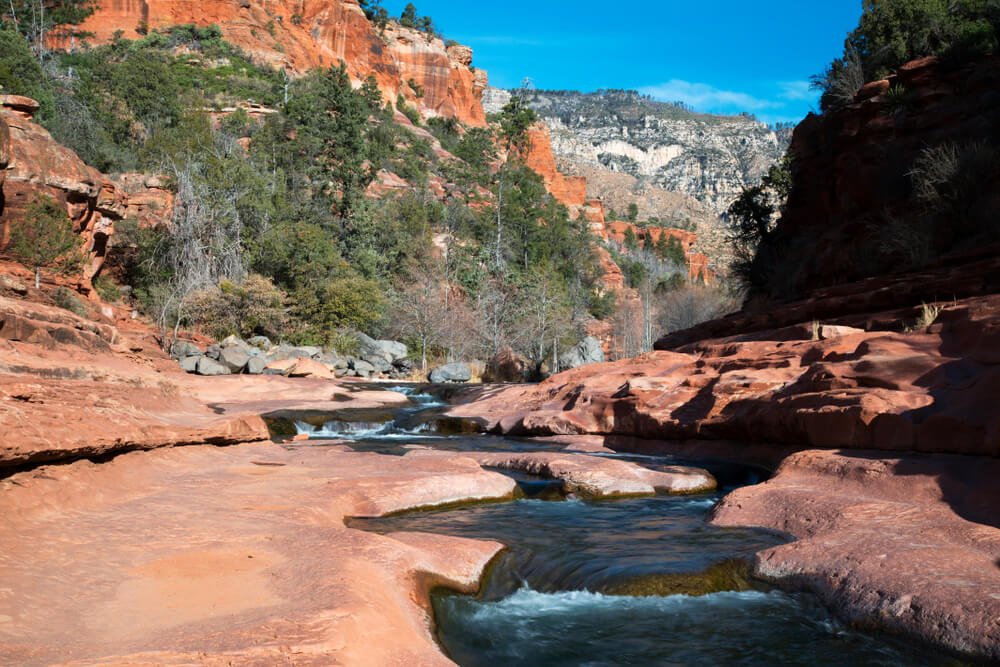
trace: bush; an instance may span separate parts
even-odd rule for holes
[[[70,290],[64,287],[58,287],[53,294],[53,301],[59,307],[69,311],[81,317],[88,318],[89,314],[86,304],[75,294]]]
[[[1000,26],[1000,8],[995,0],[864,0],[863,11],[858,27],[846,38],[844,55],[833,62],[823,74],[814,78],[814,83],[823,90],[821,108],[824,112],[836,110],[852,100],[854,95],[864,82],[884,77],[909,60],[928,55],[940,55],[945,63],[954,66],[995,51],[998,43],[997,31]]]
[[[41,268],[54,267],[64,273],[69,273],[80,268],[82,264],[82,256],[79,250],[80,240],[72,229],[71,222],[65,210],[49,195],[37,195],[27,206],[23,220],[11,225],[8,250],[17,260],[39,272]]]
[[[255,335],[279,337],[285,324],[285,294],[267,278],[259,275],[252,274],[241,282],[223,281],[216,287],[193,293],[189,298],[188,317],[190,322],[218,339],[234,334],[245,338]]]

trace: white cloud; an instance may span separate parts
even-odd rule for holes
[[[667,102],[682,102],[698,110],[707,111],[734,110],[755,111],[783,106],[775,102],[758,98],[743,92],[723,90],[708,84],[675,79],[664,83],[642,88],[641,92],[650,95],[656,99]]]
[[[787,81],[785,82],[779,82],[780,96],[784,99],[794,101],[814,101],[817,95],[816,91],[812,89],[810,81]]]

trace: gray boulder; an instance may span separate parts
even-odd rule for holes
[[[359,359],[354,359],[350,364],[350,368],[360,377],[369,377],[375,373],[376,369],[374,366],[366,361]]]
[[[245,373],[253,375],[258,375],[263,374],[268,361],[262,356],[251,356],[245,368]]]
[[[234,347],[245,348],[249,347],[248,343],[236,335],[230,335],[224,339],[219,343],[220,347],[225,348]]]
[[[247,342],[251,347],[261,350],[269,350],[272,346],[270,339],[264,336],[255,336],[248,339]]]
[[[189,373],[193,373],[197,371],[198,361],[203,358],[200,356],[189,356],[180,360],[180,365],[183,370]]]
[[[192,342],[184,340],[177,340],[172,343],[170,350],[170,356],[176,360],[181,360],[188,357],[197,357],[202,355],[202,350]]]
[[[592,336],[588,336],[575,346],[559,357],[559,365],[561,369],[565,370],[593,363],[600,363],[605,361],[603,351],[599,340]]]
[[[207,357],[199,357],[196,370],[197,374],[205,376],[217,376],[231,374],[228,368],[220,363],[206,356]]]
[[[218,361],[233,373],[240,373],[247,365],[251,358],[248,352],[237,346],[233,346],[223,348]]]
[[[397,359],[404,358],[408,355],[408,349],[406,345],[397,341],[387,340],[376,340],[364,334],[358,334],[359,345],[360,349],[360,356],[366,359],[377,356],[383,358],[391,364]]]
[[[430,383],[460,383],[470,381],[472,376],[471,370],[468,364],[459,362],[446,364],[434,369],[429,376]]]
[[[365,356],[363,360],[368,363],[379,373],[387,373],[393,370],[393,366],[391,362],[382,356],[376,355]]]
[[[213,344],[206,348],[204,355],[209,358],[217,361],[220,357],[222,348],[218,344]]]

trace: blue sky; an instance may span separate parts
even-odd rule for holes
[[[494,2],[471,0],[416,0],[419,15],[430,15],[444,35],[473,47],[476,65],[489,71],[492,85],[514,88],[527,76],[537,88],[591,90],[602,88],[635,88],[666,101],[684,101],[700,111],[719,113],[751,112],[766,122],[797,121],[816,106],[817,96],[808,86],[809,76],[819,72],[842,50],[844,36],[855,27],[861,12],[861,0],[687,0],[615,2],[607,0],[507,0]],[[397,16],[407,0],[383,0],[384,7]]]

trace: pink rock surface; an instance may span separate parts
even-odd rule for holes
[[[768,483],[739,489],[726,497],[716,509],[712,523],[724,526],[757,526],[779,530],[799,538],[796,542],[766,550],[757,555],[755,571],[765,578],[814,591],[840,615],[857,624],[912,635],[954,650],[1000,660],[1000,532],[998,524],[1000,460],[942,455],[888,458],[884,452],[809,450],[789,456]]]
[[[655,471],[629,462],[579,454],[545,453],[476,453],[469,456],[485,466],[513,470],[555,479],[563,480],[566,491],[589,497],[607,497],[637,495],[651,495],[657,492],[681,494],[713,490],[716,486],[716,481],[708,471],[696,468],[676,466],[664,471]]]
[[[345,516],[376,514],[464,499],[462,489],[474,489],[478,498],[510,497],[515,484],[508,477],[482,470],[474,461],[457,455],[391,457],[306,447],[289,450],[269,444],[223,448],[199,447],[130,453],[103,464],[84,462],[21,473],[0,482],[4,520],[0,528],[0,655],[12,664],[28,665],[78,661],[82,664],[450,664],[439,651],[430,632],[427,592],[437,583],[473,592],[483,568],[501,547],[498,543],[418,534],[382,536],[345,527]]]

